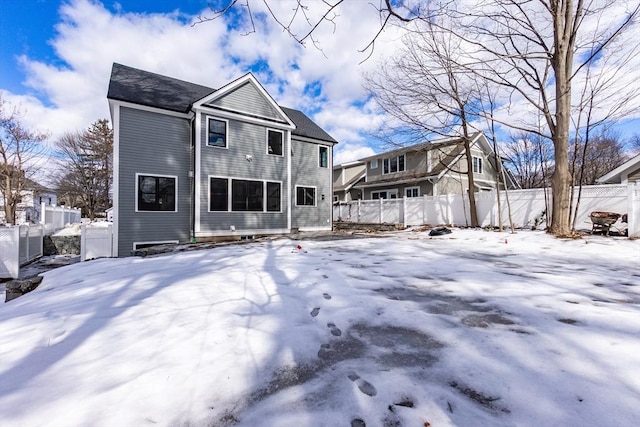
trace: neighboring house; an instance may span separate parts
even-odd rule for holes
[[[447,194],[462,194],[468,191],[467,165],[462,138],[450,138],[450,139],[428,142],[402,148],[361,159],[365,165],[365,178],[353,186],[353,189],[363,191],[363,200],[378,199],[391,199],[405,197],[420,197],[426,195],[431,196]],[[493,151],[485,136],[479,132],[472,136],[471,151],[474,176],[474,191],[491,190],[497,188],[498,169]],[[508,174],[509,188],[513,187],[513,181]]]
[[[43,203],[47,206],[56,205],[57,201],[57,197],[55,191],[40,184],[28,178],[26,184],[21,196],[21,200],[16,209],[16,224],[35,223],[40,222],[41,207]],[[7,222],[5,216],[5,200],[3,195],[0,191],[0,224]]]
[[[601,184],[619,184],[640,183],[640,154],[614,169],[605,175],[597,179],[597,182]]]
[[[353,161],[337,165],[333,167],[333,202],[347,202],[355,200],[362,199],[362,191],[354,189],[354,186],[364,179],[366,172],[366,164],[361,161]]]
[[[279,106],[251,73],[247,74],[218,90],[114,63],[107,96],[114,130],[114,169],[113,206],[114,238],[118,256],[127,256],[135,249],[154,244],[207,240],[232,236],[239,238],[268,234],[284,234],[296,231],[332,230],[332,148],[336,141],[300,111]]]

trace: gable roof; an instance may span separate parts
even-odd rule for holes
[[[451,150],[446,153],[445,157],[430,170],[420,174],[420,176],[438,176],[446,171],[458,158],[464,154],[464,141],[462,137],[453,137],[420,143],[369,156],[359,160],[365,162],[370,160],[396,156],[412,152],[439,150],[451,147]],[[483,145],[492,152],[486,143],[486,140],[481,132],[477,132],[471,135],[471,144],[477,143],[482,146]],[[389,178],[390,181],[394,181],[394,178]],[[375,182],[383,182],[381,180]]]
[[[628,175],[632,172],[636,170],[640,170],[640,154],[639,154],[613,170],[601,177],[596,180],[599,183],[605,184],[606,183],[621,183],[623,173]]]
[[[211,88],[162,75],[114,63],[112,69],[107,96],[108,99],[132,103],[145,106],[158,108],[175,112],[188,113],[194,103],[216,92],[216,89]],[[336,144],[336,140],[316,124],[301,111],[280,107],[295,125],[296,129],[292,131],[293,135],[315,139]]]

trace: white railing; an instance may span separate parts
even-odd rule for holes
[[[81,228],[81,261],[103,257],[110,257],[115,256],[114,252],[113,237],[113,224],[107,222],[84,225]]]
[[[44,227],[41,225],[19,225],[21,226],[0,227],[0,278],[17,278],[19,275],[19,270],[20,266],[24,265],[42,256],[43,254],[43,245]]]
[[[56,206],[46,205],[43,203],[41,207],[40,223],[44,225],[46,235],[51,235],[56,231],[64,228],[68,224],[76,224],[81,222],[81,210],[76,208],[68,208],[64,206]]]
[[[397,223],[409,226],[427,224],[435,225],[444,224],[459,226],[470,226],[469,199],[460,195],[449,194],[440,196],[427,196],[416,198],[410,198],[345,202],[335,203],[333,214],[336,221],[367,223]],[[640,233],[640,184],[610,185],[583,186],[576,224],[576,228],[591,228],[590,213],[595,210],[622,213],[627,213],[629,237]],[[529,190],[512,190],[508,192],[512,218],[516,227],[529,227],[539,223],[543,228],[545,224],[543,214],[550,215],[546,210],[551,208],[551,190],[531,189]],[[478,218],[481,226],[498,226],[499,218],[497,204],[497,191],[476,193],[476,199]],[[500,190],[502,226],[509,226],[508,210],[505,192]],[[576,199],[578,189],[575,189]]]

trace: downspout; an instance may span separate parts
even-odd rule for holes
[[[190,169],[188,173],[190,183],[191,197],[189,205],[190,207],[190,243],[196,243],[195,230],[195,199],[196,195],[195,186],[195,169],[196,165],[195,152],[195,129],[194,125],[196,113],[195,112],[190,121],[190,148],[191,160]]]

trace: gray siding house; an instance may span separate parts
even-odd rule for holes
[[[365,165],[364,177],[353,184],[351,189],[362,192],[362,200],[431,196],[447,194],[464,194],[470,189],[466,173],[467,168],[463,140],[459,138],[450,138],[442,140],[422,143],[390,151],[360,159],[359,163]],[[500,167],[496,162],[494,153],[484,134],[477,132],[472,136],[471,149],[474,180],[474,192],[491,190],[502,186],[497,184]],[[508,187],[513,189],[515,185],[507,173]]]
[[[247,74],[218,90],[114,63],[107,95],[114,132],[114,198],[113,215],[115,244],[118,256],[129,256],[136,248],[163,243],[178,243],[271,234],[283,234],[299,231],[332,230],[332,146],[338,142],[301,112],[279,106],[251,73]]]

